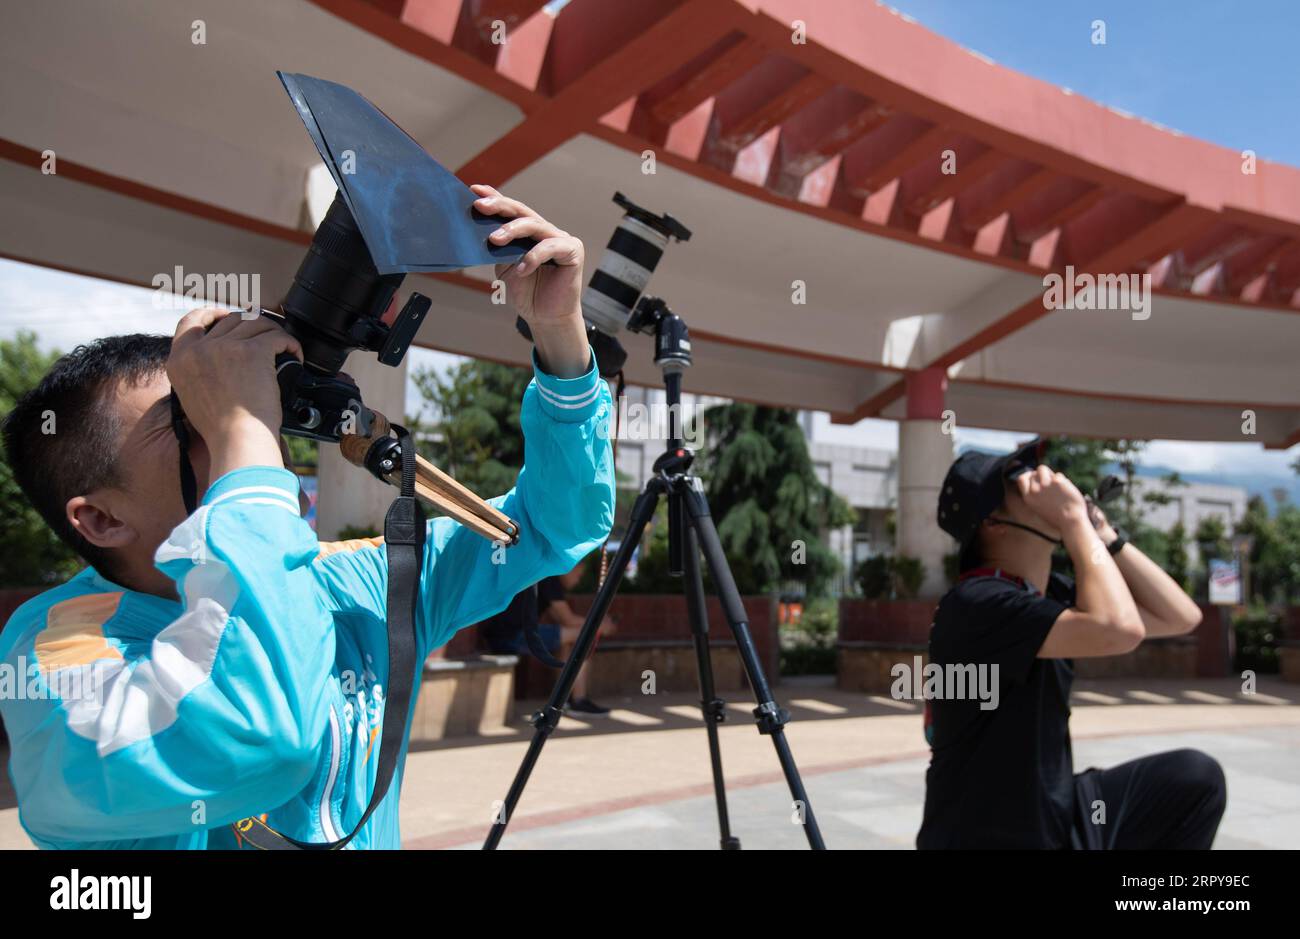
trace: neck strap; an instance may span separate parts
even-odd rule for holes
[[[1063,542],[1061,539],[1053,538],[1041,531],[1030,526],[1007,519],[994,517],[990,517],[986,520],[993,522],[1010,526],[1029,532],[1047,541],[1055,546],[1062,546]]]
[[[197,510],[197,487],[195,474],[189,457],[190,439],[189,430],[179,398],[174,389],[170,391],[171,426],[179,445],[179,460],[181,489],[187,515],[191,515]]]

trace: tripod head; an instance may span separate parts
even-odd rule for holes
[[[666,374],[672,371],[680,372],[692,364],[689,331],[684,321],[671,310],[662,298],[645,296],[640,299],[627,321],[627,329],[637,333],[653,333],[655,337],[655,364],[660,366]]]
[[[683,371],[692,364],[691,347],[688,328],[684,320],[673,312],[662,298],[646,296],[640,299],[628,319],[627,327],[630,331],[640,333],[653,333],[655,340],[654,362],[663,372],[668,407],[669,429],[669,450],[655,462],[655,471],[660,472],[660,465],[675,452],[678,460],[685,459],[682,471],[689,467],[693,454],[684,444],[681,422],[681,384]]]

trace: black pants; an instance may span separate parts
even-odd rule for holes
[[[1092,850],[1210,849],[1226,805],[1226,782],[1220,763],[1198,750],[1180,749],[1134,760],[1109,769],[1090,769],[1075,776],[1077,813],[1074,847]]]

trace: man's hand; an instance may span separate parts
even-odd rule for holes
[[[1091,499],[1086,499],[1089,519],[1103,543],[1109,546],[1118,537],[1118,533],[1109,522],[1107,517],[1099,505]]]
[[[504,283],[512,306],[529,325],[543,367],[551,374],[561,378],[579,377],[590,367],[590,354],[581,312],[584,251],[582,242],[543,218],[525,204],[504,196],[491,186],[476,184],[469,188],[479,197],[473,206],[483,214],[501,216],[502,224],[487,240],[500,246],[522,237],[534,238],[537,242],[517,263],[496,265],[496,274]],[[548,261],[554,261],[554,266],[542,266]]]
[[[1036,469],[1022,474],[1014,480],[1027,506],[1046,522],[1063,534],[1085,524],[1091,530],[1084,498],[1079,490],[1064,474],[1052,471],[1047,465],[1039,465]]]
[[[277,354],[288,351],[300,359],[303,353],[297,341],[272,321],[259,317],[245,319],[239,314],[211,307],[189,312],[178,324],[167,365],[167,374],[189,420],[206,443],[211,459],[210,482],[239,467],[256,465],[283,466],[278,435],[282,412],[274,361]]]

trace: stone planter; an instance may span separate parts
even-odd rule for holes
[[[891,674],[894,665],[901,662],[912,668],[918,655],[926,662],[929,631],[937,600],[873,600],[845,598],[839,602],[839,629],[837,647],[837,686],[843,690],[887,695],[894,680]]]
[[[698,689],[696,661],[684,594],[617,594],[608,613],[618,624],[617,632],[601,637],[590,662],[589,685],[593,698],[641,694],[646,671],[654,672],[656,691],[694,691]],[[735,692],[748,686],[737,649],[717,598],[710,595],[707,604],[711,657],[717,691]],[[778,682],[779,650],[775,599],[767,596],[742,597],[756,651],[769,683]],[[585,615],[595,597],[591,595],[573,595],[568,600],[575,611]],[[548,670],[552,684],[556,674]]]
[[[1279,667],[1281,678],[1285,681],[1291,683],[1300,683],[1300,640],[1283,640],[1279,645]]]
[[[432,742],[451,737],[490,734],[505,727],[510,718],[516,657],[482,655],[456,660],[431,658],[425,665],[417,702],[413,713],[410,737],[412,742]]]
[[[1194,635],[1145,640],[1135,651],[1121,655],[1074,659],[1075,677],[1088,679],[1107,678],[1158,678],[1188,680],[1197,676],[1199,646],[1198,639]]]

